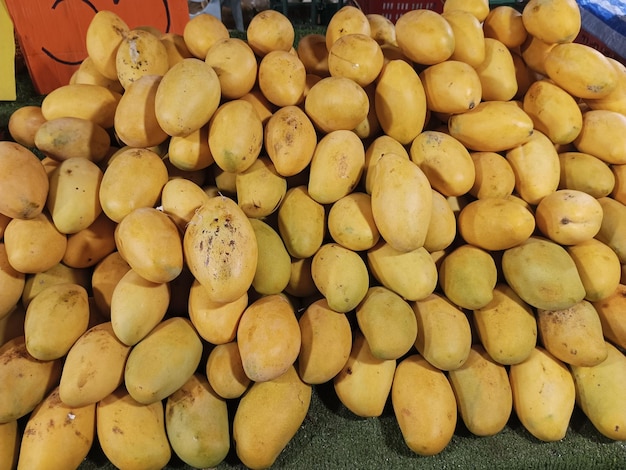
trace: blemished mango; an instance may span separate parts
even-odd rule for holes
[[[579,366],[593,366],[605,360],[607,356],[607,351],[600,318],[593,304],[584,300],[567,309],[559,310],[537,310],[537,321],[540,340],[546,350],[560,360],[567,364]]]
[[[168,439],[174,453],[186,463],[197,468],[207,468],[216,466],[225,458],[230,448],[230,430],[226,400],[215,393],[205,376],[196,373],[178,390],[171,394],[167,399],[165,405],[165,427]]]
[[[134,400],[124,387],[120,387],[96,404],[96,428],[97,438],[104,453],[111,463],[119,468],[162,468],[170,461],[172,450],[167,437],[165,425],[164,406],[163,402],[159,400],[149,404],[143,404]]]
[[[55,387],[38,405],[28,418],[21,443],[17,468],[21,470],[38,466],[42,455],[45,455],[51,468],[77,468],[89,453],[96,436],[96,404],[92,403],[82,406],[75,406],[67,405],[61,400],[58,387]],[[64,452],[58,452],[62,446]]]

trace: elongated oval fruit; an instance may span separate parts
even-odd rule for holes
[[[432,212],[432,188],[424,172],[411,161],[394,154],[386,154],[381,157],[376,165],[371,197],[371,201],[373,217],[382,237],[394,248],[400,251],[406,252],[414,250],[423,246],[426,236]],[[402,231],[397,229],[403,227]]]
[[[256,270],[258,258],[258,246],[253,228],[245,214],[234,200],[222,196],[212,198],[197,210],[188,225],[184,235],[183,244],[185,258],[192,274],[207,290],[210,299],[214,301],[229,302],[241,297],[251,286]]]

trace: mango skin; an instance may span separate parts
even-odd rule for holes
[[[226,401],[217,395],[208,382],[205,376],[195,373],[181,388],[168,397],[165,406],[165,423],[167,435],[173,450],[185,463],[196,468],[209,468],[217,466],[226,456],[230,448],[229,422]]]
[[[509,378],[513,394],[513,405],[516,413],[526,430],[539,440],[548,442],[561,440],[566,434],[575,403],[575,391],[573,378],[565,363],[557,359],[544,348],[537,346],[526,360],[520,363],[512,365],[509,370]]]
[[[272,466],[281,452],[297,432],[305,418],[308,411],[311,399],[312,387],[301,381],[294,367],[290,367],[284,374],[270,381],[254,383],[241,399],[236,409],[233,421],[232,434],[237,455],[243,464],[252,469],[263,469]]]
[[[444,450],[452,438],[457,421],[457,408],[453,390],[444,373],[430,364],[423,358],[415,353],[401,361],[396,368],[391,393],[391,398],[393,409],[405,442],[409,449],[419,455],[428,456],[437,454]]]
[[[606,345],[608,351],[607,358],[599,364],[590,367],[570,366],[575,385],[577,403],[599,432],[610,439],[622,441],[626,439],[626,396],[623,392],[626,385],[626,356],[608,341]]]
[[[41,468],[41,457],[45,455],[47,468],[77,468],[86,457],[91,449],[96,433],[95,416],[96,403],[78,407],[69,406],[61,401],[57,386],[33,411],[26,424],[20,448],[17,470],[36,468]],[[59,452],[62,447],[63,451]]]

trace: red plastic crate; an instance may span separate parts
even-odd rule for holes
[[[439,13],[443,12],[443,5],[446,0],[428,1],[404,1],[382,0],[358,0],[359,5],[365,14],[380,14],[395,23],[401,15],[409,11],[419,9],[426,9],[435,11]]]

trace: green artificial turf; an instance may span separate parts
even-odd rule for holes
[[[460,419],[453,439],[443,452],[431,457],[423,457],[411,452],[404,442],[390,405],[385,410],[381,417],[364,419],[355,416],[338,401],[331,383],[315,386],[310,410],[302,426],[275,463],[274,469],[434,469],[475,469],[479,470],[518,469],[523,470],[546,469],[617,470],[626,468],[626,443],[612,441],[600,435],[579,409],[575,409],[567,435],[562,441],[548,443],[537,440],[526,431],[513,414],[507,426],[497,435],[489,437],[475,437],[468,432]],[[25,70],[17,75],[17,100],[13,102],[0,102],[0,139],[8,139],[7,124],[11,113],[21,105],[40,104],[43,97],[36,95]],[[114,469],[96,442],[88,457],[80,468],[84,470],[97,469]],[[235,469],[244,468],[239,462],[232,447],[230,454],[217,469]],[[323,32],[321,28],[309,27],[296,29],[296,40],[309,32]],[[167,469],[191,469],[174,456]],[[230,404],[232,413],[236,404],[233,400]]]

